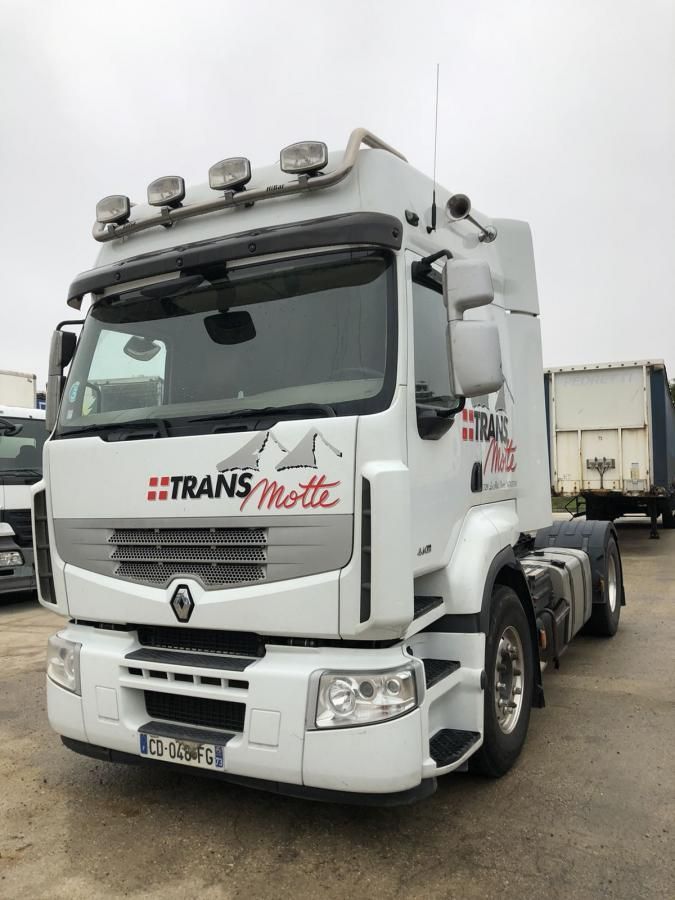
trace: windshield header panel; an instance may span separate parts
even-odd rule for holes
[[[68,304],[79,309],[85,294],[102,292],[106,288],[178,271],[189,274],[214,264],[221,264],[235,260],[328,247],[372,245],[396,251],[401,249],[403,228],[399,219],[386,214],[361,212],[344,214],[249,231],[130,258],[110,266],[103,266],[81,274],[71,284],[68,294]]]
[[[397,321],[394,255],[380,250],[350,250],[234,267],[204,267],[201,274],[161,281],[97,301],[86,320],[64,392],[56,437],[97,434],[109,441],[263,428],[283,419],[369,414],[387,408],[393,396],[396,377]]]

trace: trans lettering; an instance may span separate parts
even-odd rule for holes
[[[216,476],[206,475],[201,478],[193,475],[184,475],[170,476],[171,490],[171,499],[198,499],[203,498],[218,499],[222,497],[235,498],[233,497],[244,498],[251,492],[252,473],[247,472],[238,474],[229,474],[221,473]]]

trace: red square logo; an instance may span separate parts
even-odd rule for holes
[[[167,488],[170,483],[170,476],[151,476],[148,481],[147,501],[157,501],[155,500],[165,501],[168,499],[168,490],[155,490],[160,486],[163,488]]]

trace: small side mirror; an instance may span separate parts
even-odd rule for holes
[[[458,260],[450,259],[444,268],[443,273],[443,295],[445,304],[447,308],[449,321],[461,319],[466,310],[488,305],[494,300],[494,291],[489,264],[479,260]]]
[[[56,423],[60,401],[65,381],[62,370],[72,361],[77,343],[77,334],[56,329],[52,335],[50,348],[46,400],[46,407],[45,422],[47,431],[51,433]]]
[[[499,333],[496,324],[482,321],[468,321],[460,320],[450,322],[449,329],[453,384],[455,392],[458,396],[468,398],[492,393],[500,389],[504,381]]]

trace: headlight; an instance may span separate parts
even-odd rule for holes
[[[325,672],[320,676],[315,721],[316,728],[334,728],[374,723],[399,716],[417,707],[417,694],[415,674],[412,667],[404,667],[384,672],[371,672],[353,673]]]
[[[21,566],[24,564],[24,559],[22,555],[19,551],[4,551],[0,553],[0,568],[11,568]]]
[[[81,644],[64,639],[60,635],[56,634],[49,638],[48,644],[47,673],[49,678],[62,687],[76,694],[81,696],[80,677],[80,656]]]

